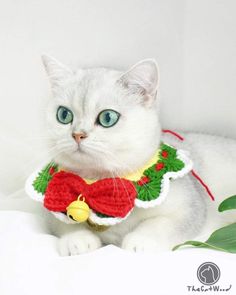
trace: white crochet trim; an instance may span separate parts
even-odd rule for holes
[[[45,165],[40,166],[35,172],[30,175],[26,181],[25,188],[25,190],[28,196],[34,200],[39,202],[42,203],[43,203],[44,199],[45,196],[41,193],[36,191],[33,186],[34,179],[35,180],[38,176],[39,174],[45,167],[48,163],[43,164]],[[69,218],[68,217],[67,215],[60,212],[56,212],[50,211],[50,213],[54,215],[56,218],[65,223],[70,224],[76,224],[79,222],[76,222]]]
[[[120,223],[126,219],[127,219],[130,214],[132,210],[123,218],[104,217],[104,218],[97,216],[95,212],[91,209],[90,210],[89,220],[98,225],[112,226],[113,225]],[[52,212],[51,210],[51,212],[56,218],[65,223],[70,224],[77,224],[81,222],[78,222],[74,221],[65,214],[58,212]]]
[[[33,184],[34,181],[37,177],[40,172],[44,169],[47,164],[47,162],[43,165],[33,173],[28,178],[25,185],[25,190],[28,196],[36,201],[43,203],[44,199],[45,196],[41,193],[38,192],[34,189]],[[97,224],[100,225],[106,225],[108,226],[117,224],[121,222],[127,218],[130,214],[132,212],[129,212],[125,218],[114,218],[110,217],[106,218],[102,218],[96,215],[96,213],[91,210],[90,209],[90,214],[89,218],[92,222]],[[50,211],[51,215],[52,213],[56,218],[65,223],[70,224],[78,224],[79,222],[74,221],[65,214],[64,214],[60,212],[56,212]]]
[[[189,158],[187,155],[188,154],[186,151],[182,150],[177,150],[177,158],[182,161],[185,165],[182,170],[181,170],[177,172],[168,172],[164,174],[163,179],[161,185],[161,189],[160,194],[157,199],[156,199],[149,201],[143,201],[139,199],[135,198],[135,205],[140,208],[150,208],[159,205],[165,200],[168,193],[169,192],[170,182],[171,179],[175,179],[183,177],[191,171],[193,167],[193,163]]]
[[[35,172],[30,175],[26,181],[25,186],[25,190],[28,196],[33,199],[42,203],[43,203],[44,197],[44,195],[43,194],[36,191],[33,186],[34,181],[38,176],[38,175],[45,167],[48,163],[41,166]]]
[[[130,214],[131,213],[133,209],[123,218],[115,217],[103,217],[105,218],[100,217],[94,212],[91,210],[89,218],[93,223],[100,225],[104,225],[111,226],[120,223],[126,219],[127,219]]]
[[[122,222],[123,221],[130,215],[131,211],[123,218],[119,218],[107,217],[102,218],[96,215],[96,214],[91,208],[90,211],[89,220],[98,225],[100,225],[111,226]],[[52,212],[51,210],[51,212],[56,218],[65,223],[70,224],[77,224],[81,222],[74,221],[65,214],[58,212]]]
[[[149,201],[143,201],[135,198],[135,206],[141,208],[150,208],[156,206],[160,204],[165,200],[167,195],[169,191],[170,183],[170,179],[174,179],[181,178],[192,170],[193,164],[187,155],[188,153],[182,150],[177,150],[177,158],[181,160],[185,165],[183,169],[177,172],[167,172],[163,177],[161,185],[161,191],[159,196],[157,199]],[[48,163],[46,163],[43,165],[33,173],[30,176],[27,180],[25,186],[25,190],[28,195],[33,199],[39,202],[43,203],[44,199],[44,195],[36,191],[33,186],[33,181],[37,178],[38,174],[43,170]],[[90,214],[89,219],[94,223],[100,225],[105,225],[109,226],[117,224],[123,221],[128,218],[133,209],[123,218],[113,217],[100,218],[93,210],[90,210]],[[74,221],[67,216],[67,215],[60,212],[56,212],[50,211],[56,218],[65,223],[70,224],[78,224],[79,222]]]

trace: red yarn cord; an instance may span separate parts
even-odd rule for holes
[[[200,177],[201,176],[197,175],[195,171],[193,169],[191,172],[193,176],[197,179],[202,186],[203,186],[210,197],[212,201],[215,201],[215,198],[209,188],[205,183]],[[168,133],[176,137],[180,140],[183,141],[185,140],[184,137],[183,137],[177,133],[167,129],[162,130],[163,133]]]
[[[167,129],[163,129],[162,132],[165,133],[169,133],[173,135],[179,139],[179,140],[184,141],[184,137],[183,137],[177,133]]]
[[[191,171],[192,174],[200,183],[206,190],[212,201],[215,201],[215,199],[209,188],[203,181],[200,177],[199,174],[198,176],[194,170]]]

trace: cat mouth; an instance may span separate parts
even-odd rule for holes
[[[78,144],[76,148],[73,153],[75,154],[79,154],[83,155],[81,154],[88,156],[93,156],[94,154],[93,150],[92,150],[89,148],[88,148],[82,144]]]
[[[83,149],[85,148],[80,145],[82,144],[78,144],[76,150],[75,149],[74,153],[86,153],[85,149]]]

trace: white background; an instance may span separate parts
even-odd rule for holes
[[[9,193],[21,185],[25,176],[35,165],[29,161],[32,157],[36,160],[39,156],[39,149],[44,133],[42,127],[45,102],[50,98],[49,84],[40,59],[41,53],[47,53],[72,66],[105,66],[124,69],[143,58],[154,57],[159,62],[161,77],[161,120],[165,128],[199,131],[230,136],[236,138],[236,120],[235,116],[236,102],[236,2],[232,0],[200,0],[196,1],[172,0],[89,0],[20,0],[0,0],[0,97],[1,101],[0,132],[1,153],[0,186],[4,192]]]

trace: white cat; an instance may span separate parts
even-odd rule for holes
[[[199,235],[206,236],[215,229],[233,220],[232,213],[217,213],[217,206],[223,199],[236,193],[236,142],[230,139],[198,134],[185,134],[186,141],[182,142],[167,134],[162,134],[158,116],[159,99],[157,93],[159,81],[158,71],[156,62],[152,59],[144,60],[138,63],[125,73],[102,68],[90,69],[79,69],[75,73],[51,57],[44,56],[43,61],[50,78],[53,94],[47,113],[50,142],[50,147],[54,149],[53,159],[64,167],[88,179],[101,179],[107,177],[123,176],[144,166],[152,157],[157,150],[162,140],[175,146],[190,152],[190,156],[194,163],[194,168],[208,184],[216,198],[215,202],[211,201],[203,188],[191,174],[172,182],[166,201],[159,206],[151,209],[134,209],[129,217],[124,221],[101,233],[93,231],[85,224],[68,225],[54,219],[50,220],[54,234],[60,237],[60,251],[62,255],[74,255],[94,250],[105,244],[114,244],[120,246],[124,249],[135,251],[150,251],[169,250],[177,244],[189,239],[194,239]],[[119,121],[109,128],[97,124],[97,116],[104,110],[113,110],[119,114]],[[60,106],[66,107],[66,112],[61,114],[64,119],[69,120],[71,124],[62,124],[55,118]]]

